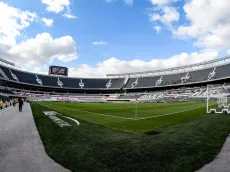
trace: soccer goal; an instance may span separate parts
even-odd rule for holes
[[[228,87],[221,86],[217,87],[212,85],[207,85],[207,108],[206,112],[208,113],[223,114],[230,114],[230,88]]]

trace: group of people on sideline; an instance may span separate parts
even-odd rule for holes
[[[19,98],[15,99],[12,99],[8,101],[6,101],[4,102],[1,98],[0,101],[0,109],[2,109],[6,108],[10,106],[16,106],[17,103],[19,106],[19,112],[23,111],[22,110],[22,107],[24,103],[25,99]]]

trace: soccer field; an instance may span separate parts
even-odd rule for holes
[[[154,171],[191,172],[198,170],[204,165],[210,162],[217,155],[230,131],[230,115],[225,115],[205,114],[205,103],[194,102],[182,103],[148,104],[122,103],[124,104],[102,103],[70,103],[48,102],[31,103],[34,119],[47,153],[51,157],[57,162],[74,172],[102,171],[109,172],[125,171],[126,172],[150,172]],[[63,115],[74,118],[80,122],[80,126],[58,114],[58,117],[66,121],[72,125],[71,127],[60,127],[43,113],[46,111],[55,111]],[[137,105],[137,117],[134,116]]]
[[[153,130],[170,124],[174,124],[189,118],[197,116],[204,114],[205,110],[206,104],[205,102],[194,102],[172,103],[162,103],[158,104],[148,103],[75,103],[47,102],[43,102],[42,105],[47,106],[64,114],[75,118],[98,124],[101,124],[108,127],[120,130],[135,132],[143,132]]]

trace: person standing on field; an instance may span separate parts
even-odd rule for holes
[[[15,106],[16,102],[15,98],[13,101],[13,106]]]
[[[3,109],[3,102],[1,98],[0,101],[0,109]]]
[[[21,98],[18,99],[19,107],[19,112],[23,111],[22,110],[23,102]]]

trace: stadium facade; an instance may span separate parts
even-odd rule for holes
[[[26,96],[48,97],[53,95],[57,97],[64,96],[66,97],[71,96],[75,98],[83,97],[91,98],[100,95],[104,98],[111,99],[129,100],[144,99],[160,99],[169,97],[168,100],[178,98],[178,100],[185,100],[195,96],[200,97],[204,97],[208,94],[205,89],[208,83],[214,85],[221,87],[230,85],[230,56],[204,62],[185,66],[166,69],[132,73],[116,74],[108,74],[106,78],[80,78],[57,76],[44,75],[35,73],[28,72],[16,69],[11,64],[0,64],[1,96]],[[212,90],[212,94],[216,94],[216,92]]]

